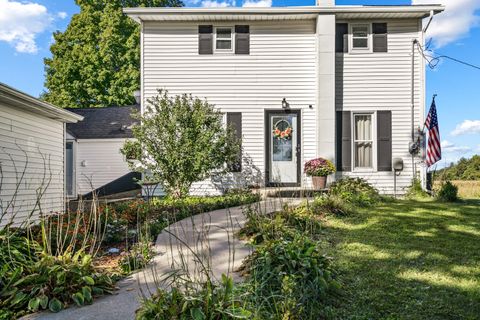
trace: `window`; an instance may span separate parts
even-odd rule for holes
[[[232,42],[233,36],[232,27],[217,27],[216,30],[215,37],[216,35],[215,42],[215,50],[218,51],[224,51],[228,52],[233,50],[233,40]]]
[[[370,25],[368,24],[358,24],[356,25],[352,25],[351,34],[352,32],[352,49],[355,50],[367,50],[369,49],[369,45]]]
[[[369,168],[373,169],[373,143],[374,139],[373,134],[372,114],[354,114],[354,123],[353,138],[354,144],[353,148],[354,156],[354,168]]]

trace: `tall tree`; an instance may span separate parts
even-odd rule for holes
[[[80,13],[74,15],[65,32],[54,32],[55,43],[51,45],[50,50],[53,57],[44,59],[46,74],[45,86],[47,90],[42,96],[46,101],[61,107],[73,107],[82,108],[134,104],[133,92],[140,88],[140,50],[139,46],[140,26],[121,12],[123,7],[152,7],[183,6],[182,0],[76,0],[76,4],[80,7]]]

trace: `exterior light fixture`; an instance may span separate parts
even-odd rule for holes
[[[285,109],[289,109],[290,105],[289,104],[286,100],[286,98],[283,98],[282,103],[282,108]]]

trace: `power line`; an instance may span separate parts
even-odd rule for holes
[[[417,45],[418,50],[427,63],[430,68],[433,69],[438,65],[441,59],[448,59],[461,64],[480,70],[480,66],[475,65],[470,63],[447,55],[443,55],[435,56],[425,53],[426,50],[418,43],[417,42],[418,47]]]

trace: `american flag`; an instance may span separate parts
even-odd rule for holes
[[[440,160],[441,160],[441,150],[439,129],[435,102],[434,98],[425,122],[425,126],[428,130],[429,137],[427,146],[426,163],[427,167],[431,166]]]

